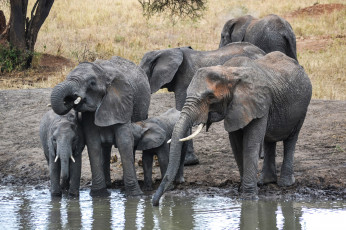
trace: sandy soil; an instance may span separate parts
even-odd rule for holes
[[[346,101],[332,101],[312,100],[296,149],[295,160],[295,170],[296,184],[288,188],[281,188],[274,184],[262,186],[259,191],[260,196],[269,197],[288,196],[294,198],[304,196],[316,198],[346,199]],[[49,186],[48,166],[45,160],[39,139],[39,122],[44,113],[50,109],[46,106],[49,102],[51,89],[34,89],[30,90],[0,90],[0,185],[20,185],[25,186],[30,185],[42,187]],[[177,186],[173,193],[196,193],[203,192],[214,194],[238,195],[239,175],[228,140],[228,136],[223,127],[223,121],[212,125],[209,132],[202,132],[195,140],[195,149],[200,161],[199,165],[185,167],[185,183]],[[174,95],[170,93],[154,94],[152,98],[149,116],[157,115],[174,106]],[[122,170],[120,160],[111,164],[111,174],[114,188],[122,188]],[[87,151],[83,151],[82,188],[90,186],[91,175]],[[136,166],[139,180],[141,185],[143,180],[142,168],[138,164],[141,157],[140,151],[136,155]],[[282,147],[280,143],[277,153],[277,169],[279,173],[282,160]],[[159,184],[160,176],[159,169],[156,164],[154,171],[155,186]],[[117,150],[113,149],[112,155],[119,157]],[[259,170],[262,163],[260,159]]]

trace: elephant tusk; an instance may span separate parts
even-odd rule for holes
[[[73,156],[71,154],[71,157],[70,157],[73,162],[75,163],[75,160]]]
[[[57,162],[58,158],[59,158],[58,155],[57,155],[54,162]]]
[[[193,133],[187,137],[180,139],[178,140],[182,142],[187,141],[192,139],[199,134],[202,129],[204,126],[204,124],[200,124],[194,133]]]
[[[167,144],[171,143],[171,139],[170,138],[167,142]]]
[[[52,107],[51,104],[47,104],[47,107]]]
[[[77,97],[77,98],[74,102],[74,104],[77,104],[75,105],[79,104],[82,98],[81,97]]]

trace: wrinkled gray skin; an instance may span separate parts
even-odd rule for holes
[[[214,122],[224,120],[225,129],[228,133],[233,153],[239,169],[241,179],[242,197],[247,198],[257,198],[257,178],[258,156],[263,142],[265,155],[261,178],[261,183],[268,183],[277,182],[275,159],[275,152],[276,142],[283,141],[284,145],[284,158],[281,170],[281,174],[278,184],[282,186],[290,186],[295,182],[293,171],[293,159],[296,142],[305,117],[312,93],[311,83],[303,68],[293,59],[280,52],[273,52],[255,61],[245,57],[234,58],[222,66],[217,66],[206,68],[201,68],[194,77],[188,89],[186,102],[181,112],[181,116],[174,129],[171,143],[169,164],[165,175],[158,189],[153,198],[153,205],[158,205],[160,197],[170,185],[179,167],[182,143],[178,141],[190,127],[201,123],[209,125]]]
[[[280,51],[284,53],[288,56],[297,60],[296,43],[296,38],[292,28],[288,22],[284,19],[274,14],[270,14],[260,19],[255,18],[250,15],[247,15],[232,19],[226,22],[221,33],[221,38],[220,42],[219,47],[222,47],[230,43],[235,42],[248,42],[257,46],[267,53],[274,51]]]
[[[143,190],[148,191],[152,191],[152,171],[153,159],[154,155],[157,155],[160,167],[161,174],[162,178],[166,171],[168,165],[169,157],[169,148],[170,144],[166,142],[171,138],[174,126],[178,120],[181,112],[173,108],[167,111],[159,116],[153,117],[143,121],[137,122],[132,124],[133,128],[133,131],[135,147],[138,150],[143,150],[142,160],[143,164],[144,178],[144,186]],[[184,183],[183,172],[183,165],[181,164],[177,175],[175,181],[178,183]],[[182,158],[184,160],[186,149],[186,145],[183,145]]]
[[[140,195],[142,193],[137,180],[134,163],[134,143],[131,123],[147,119],[148,109],[150,101],[150,86],[143,70],[128,60],[118,57],[114,57],[109,60],[97,60],[91,63],[87,62],[79,64],[75,69],[70,72],[65,81],[55,86],[51,95],[51,104],[54,111],[58,114],[66,114],[69,110],[73,108],[77,111],[82,112],[82,124],[90,161],[92,176],[92,185],[90,194],[93,196],[101,196],[110,195],[106,188],[112,185],[109,172],[110,156],[112,145],[117,146],[122,160],[124,184],[127,195]],[[77,97],[81,97],[81,101],[75,105]]]
[[[261,57],[266,54],[261,49],[249,43],[233,43],[231,44],[212,51],[197,51],[192,49],[191,47],[175,48],[147,52],[143,57],[140,64],[141,68],[146,72],[150,83],[151,93],[154,93],[161,88],[167,88],[169,92],[174,92],[175,96],[176,109],[181,110],[185,102],[187,89],[194,75],[199,68],[224,64],[225,62],[234,57],[241,56],[245,56],[254,59]],[[185,161],[185,165],[198,163],[198,159],[194,154],[192,141],[190,141],[188,145],[188,150]]]
[[[68,190],[69,195],[79,196],[79,191],[81,172],[81,162],[82,152],[85,146],[82,128],[78,120],[78,114],[72,110],[67,114],[62,116],[58,115],[51,110],[42,117],[40,125],[40,137],[44,152],[49,168],[51,186],[50,190],[52,196],[61,196],[62,191]],[[71,159],[71,155],[74,158],[75,162]],[[55,160],[58,155],[56,163]],[[60,182],[60,177],[61,179],[61,185]]]

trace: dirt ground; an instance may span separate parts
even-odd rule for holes
[[[267,185],[260,188],[259,192],[260,196],[269,197],[287,196],[295,198],[305,196],[316,198],[345,199],[346,187],[346,101],[332,101],[312,100],[296,149],[295,158],[295,172],[296,182],[294,186],[287,188],[281,188],[274,184]],[[14,185],[48,187],[49,183],[48,167],[46,163],[39,139],[39,122],[44,113],[50,109],[46,106],[49,102],[51,89],[31,89],[27,90],[0,90],[0,185]],[[201,163],[197,165],[185,167],[185,183],[179,186],[172,192],[179,193],[193,193],[224,194],[232,196],[238,196],[239,175],[228,140],[228,136],[223,127],[223,121],[212,125],[208,133],[204,131],[194,139],[195,150]],[[174,95],[170,93],[161,93],[152,95],[150,111],[149,116],[155,116],[174,106]],[[111,165],[111,174],[114,188],[123,188],[121,164],[119,160]],[[88,157],[86,149],[83,153],[82,182],[82,188],[90,187],[91,174]],[[136,158],[137,175],[141,185],[143,180],[142,168],[138,164],[142,155],[138,151]],[[282,147],[280,143],[277,153],[277,169],[279,173],[282,160]],[[156,164],[154,168],[154,178],[156,187],[160,181],[159,168]],[[112,156],[120,157],[117,150],[113,149]],[[260,159],[259,170],[262,163]]]

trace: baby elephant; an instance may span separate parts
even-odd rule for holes
[[[172,108],[167,111],[159,116],[153,117],[143,121],[132,123],[134,139],[134,145],[137,150],[143,150],[142,160],[143,164],[144,178],[144,186],[143,190],[149,191],[152,190],[152,169],[153,159],[154,155],[157,155],[160,167],[161,176],[165,175],[166,170],[168,165],[169,157],[169,148],[170,144],[166,141],[170,140],[175,124],[178,120],[180,116],[180,112],[174,108]],[[178,183],[184,183],[183,172],[183,164],[181,164],[175,180]],[[184,144],[182,154],[182,159],[185,159],[186,147]],[[180,161],[184,163],[184,160]]]
[[[41,120],[40,127],[40,137],[46,159],[48,163],[51,183],[51,196],[61,196],[62,190],[66,190],[71,196],[79,196],[79,191],[81,172],[81,160],[82,152],[85,146],[82,130],[78,120],[78,115],[76,112],[72,111],[62,116],[55,113],[51,110],[46,113]],[[62,180],[60,186],[60,175]]]

